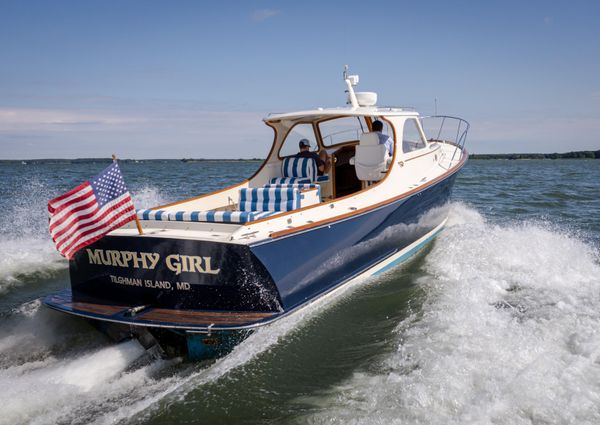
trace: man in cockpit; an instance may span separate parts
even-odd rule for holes
[[[299,147],[300,151],[294,156],[299,157],[304,157],[313,158],[316,163],[318,171],[318,175],[322,175],[328,171],[330,167],[330,163],[328,159],[325,151],[321,152],[325,155],[325,160],[323,159],[315,152],[310,151],[310,143],[308,139],[301,139],[299,142]]]
[[[383,124],[380,120],[375,120],[372,124],[372,131],[377,133],[379,140],[379,144],[385,144],[388,153],[391,157],[393,155],[394,143],[393,139],[389,136],[382,133],[383,128]]]

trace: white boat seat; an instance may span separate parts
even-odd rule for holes
[[[352,158],[350,163],[354,165],[357,177],[361,181],[380,181],[384,176],[389,164],[390,157],[385,145],[379,143],[379,138],[376,132],[364,133],[360,136],[359,144],[356,148],[355,157]]]

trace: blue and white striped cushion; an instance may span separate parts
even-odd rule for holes
[[[138,218],[142,220],[180,221],[207,222],[240,223],[244,223],[252,221],[272,215],[276,213],[275,211],[254,212],[230,211],[175,211],[169,212],[162,210],[160,215],[154,214],[159,211],[149,210],[137,210]]]
[[[300,184],[311,183],[311,180],[307,178],[289,177],[278,177],[270,179],[270,184],[280,184],[282,185],[287,184]]]
[[[314,182],[317,177],[317,169],[316,162],[313,158],[299,157],[288,157],[283,159],[282,166],[282,177],[296,177],[307,178]]]
[[[300,191],[295,188],[291,187],[289,188],[244,188],[240,189],[239,207],[239,211],[289,211],[300,207]]]
[[[162,210],[141,209],[136,211],[139,219],[144,220],[169,221],[168,215],[168,211]]]
[[[210,222],[239,223],[244,223],[268,216],[273,214],[276,212],[254,212],[232,211],[181,211],[177,212],[171,212],[168,218],[172,221],[187,221]]]
[[[319,184],[311,183],[303,183],[299,184],[266,184],[262,187],[267,188],[282,188],[280,189],[295,188],[300,190],[300,191],[304,190],[315,189],[317,190],[317,195],[320,200],[320,193],[321,189]]]
[[[305,183],[283,184],[273,184],[269,183],[262,186],[265,188],[294,188],[302,190],[307,189],[315,189],[313,188],[319,189],[320,185],[313,183]]]

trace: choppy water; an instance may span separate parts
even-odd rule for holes
[[[0,164],[0,385],[0,423],[136,423],[161,424],[176,423],[441,424],[490,423],[501,424],[600,424],[600,160],[554,161],[471,161],[457,180],[448,226],[429,248],[407,264],[348,289],[326,305],[317,306],[258,331],[226,357],[211,364],[193,364],[178,359],[166,361],[150,358],[135,341],[114,345],[84,322],[44,309],[37,298],[68,285],[66,262],[55,253],[47,236],[45,204],[51,198],[100,170],[103,164]],[[146,207],[212,190],[251,174],[258,162],[186,163],[167,161],[121,165],[137,207]]]

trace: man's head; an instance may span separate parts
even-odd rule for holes
[[[375,120],[372,124],[372,130],[376,132],[381,132],[383,129],[383,124],[381,121],[377,120]]]
[[[299,147],[300,151],[308,151],[310,148],[310,143],[308,139],[301,139],[299,142]]]

